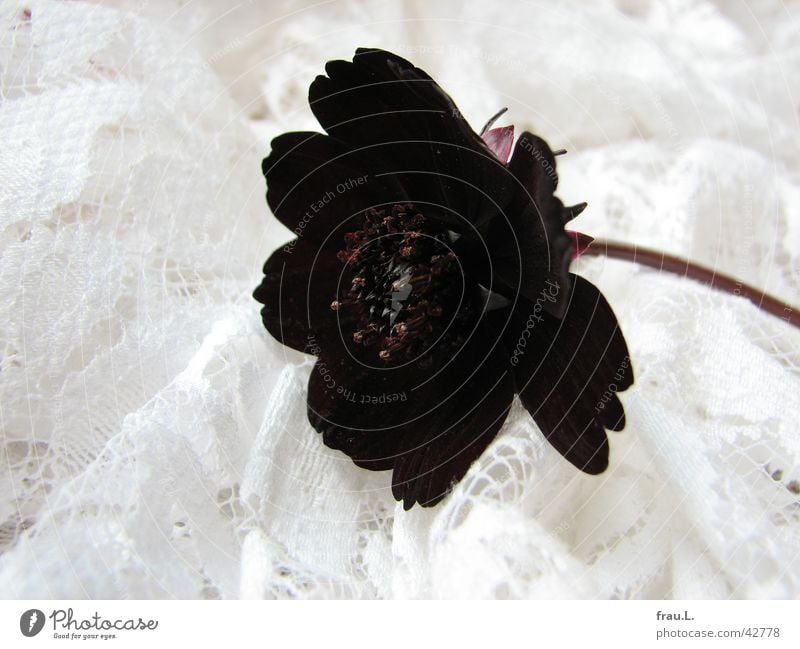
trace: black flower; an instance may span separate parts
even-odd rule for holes
[[[633,374],[625,341],[613,311],[595,286],[567,269],[585,240],[563,228],[586,204],[566,208],[556,196],[555,156],[543,139],[526,132],[519,137],[510,156],[514,128],[491,129],[479,136],[470,128],[446,93],[425,73],[400,57],[382,50],[358,49],[352,61],[331,61],[310,86],[310,106],[327,134],[294,131],[275,138],[263,164],[269,208],[297,237],[266,260],[263,281],[255,292],[267,330],[285,345],[318,356],[308,386],[308,418],[327,446],[343,451],[361,468],[393,471],[393,493],[406,507],[435,505],[460,480],[502,427],[516,392],[550,443],[577,468],[594,475],[608,465],[607,429],[622,430],[626,416],[616,393],[632,385]]]

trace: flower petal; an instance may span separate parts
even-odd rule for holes
[[[329,447],[343,451],[360,467],[376,470],[393,469],[393,494],[408,510],[416,501],[425,506],[434,505],[442,499],[493,439],[505,420],[513,397],[513,378],[503,346],[479,329],[461,351],[445,365],[426,369],[413,364],[397,368],[373,369],[330,346],[321,355],[309,378],[308,419]]]
[[[342,236],[347,229],[358,229],[363,210],[386,204],[402,203],[407,201],[405,192],[392,177],[376,175],[377,164],[366,154],[328,136],[311,132],[289,132],[272,139],[272,152],[261,164],[267,183],[267,202],[277,218],[298,236],[320,244],[338,248],[342,247]]]
[[[407,428],[422,404],[413,394],[419,383],[408,370],[400,369],[379,370],[364,364],[344,353],[333,351],[331,347],[325,347],[311,372],[308,388],[308,418],[315,430],[323,435],[323,441],[330,448],[343,451],[359,466],[373,470],[391,470],[406,438]]]
[[[556,190],[558,183],[558,176],[556,170],[555,156],[549,146],[542,138],[526,131],[522,133],[515,147],[509,165],[512,172],[522,185],[517,190],[524,203],[532,200],[538,204],[545,202]]]
[[[310,106],[327,133],[360,149],[364,147],[374,159],[382,161],[382,172],[393,174],[409,192],[409,200],[415,203],[442,206],[445,211],[441,216],[455,231],[468,231],[470,224],[478,224],[490,218],[506,205],[513,189],[513,182],[506,170],[462,117],[452,100],[429,75],[401,57],[380,49],[357,49],[352,62],[331,60],[326,66],[327,77],[319,75],[309,89]]]
[[[487,237],[494,277],[490,278],[512,295],[519,294],[533,301],[538,298],[548,282],[557,284],[561,289],[555,299],[546,303],[545,310],[558,317],[563,316],[570,290],[569,265],[572,259],[573,247],[571,239],[564,229],[563,203],[553,195],[558,179],[555,169],[555,157],[545,141],[526,131],[520,136],[509,164],[509,169],[517,180],[515,197],[506,211],[491,222]]]
[[[514,395],[513,373],[508,366],[506,350],[499,341],[479,331],[480,340],[473,340],[472,348],[453,364],[443,388],[432,391],[435,399],[431,408],[414,431],[414,447],[397,458],[391,483],[396,500],[402,500],[407,511],[417,502],[424,507],[434,506],[445,497],[496,437],[508,414]]]
[[[605,429],[620,430],[625,426],[624,409],[616,394],[633,385],[633,371],[626,344],[612,309],[596,287],[580,276],[572,275],[572,287],[565,316],[561,321],[546,312],[541,302],[518,304],[514,314],[514,325],[507,330],[505,340],[512,355],[511,363],[515,368],[516,388],[521,400],[550,442],[568,461],[587,473],[596,474],[604,471],[608,463],[608,444]]]
[[[311,348],[320,341],[338,335],[339,325],[336,314],[329,306],[336,297],[337,284],[341,281],[350,281],[341,277],[346,270],[336,257],[335,251],[318,248],[309,242],[297,239],[273,252],[265,264],[263,270],[265,277],[252,296],[264,305],[261,314],[264,325],[268,332],[280,342],[299,351],[315,353]]]
[[[492,221],[486,238],[490,264],[485,267],[484,274],[492,273],[481,280],[484,285],[493,284],[493,289],[511,298],[518,295],[534,302],[550,284],[557,284],[560,288],[554,300],[546,303],[545,309],[558,317],[563,316],[570,287],[568,268],[572,259],[573,247],[572,239],[550,219],[541,215],[532,203],[517,211],[509,211],[497,217]]]

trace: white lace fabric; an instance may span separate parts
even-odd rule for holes
[[[318,129],[307,105],[307,86],[328,59],[350,57],[356,46],[381,46],[411,59],[442,83],[474,126],[507,104],[506,122],[535,131],[570,154],[559,159],[560,197],[591,205],[573,225],[583,232],[681,254],[800,306],[800,125],[800,4],[688,0],[544,4],[523,2],[272,3],[72,2],[6,0],[0,7],[0,464],[0,596],[14,598],[342,598],[513,597],[572,598],[783,598],[800,596],[800,332],[740,299],[664,273],[599,258],[582,261],[574,268],[600,286],[619,318],[630,347],[637,383],[622,396],[629,424],[611,435],[611,467],[599,478],[580,474],[551,448],[518,401],[497,438],[442,505],[405,512],[390,495],[390,474],[360,470],[343,454],[326,448],[306,420],[305,392],[312,359],[281,346],[264,331],[252,293],[269,252],[290,237],[266,208],[260,165],[272,136],[287,130]]]

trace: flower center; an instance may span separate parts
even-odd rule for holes
[[[362,228],[344,235],[345,248],[338,253],[338,258],[350,268],[353,276],[351,285],[343,298],[332,303],[331,308],[335,310],[352,307],[359,308],[358,325],[351,338],[356,344],[375,348],[379,358],[386,363],[410,361],[428,350],[444,335],[449,325],[454,324],[453,335],[447,335],[448,347],[463,344],[465,337],[459,332],[465,328],[459,325],[469,321],[473,311],[465,297],[463,275],[456,255],[450,250],[449,233],[429,221],[410,204],[393,205],[391,211],[371,209],[365,212]]]

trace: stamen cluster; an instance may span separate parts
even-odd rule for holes
[[[465,308],[462,271],[455,254],[450,248],[448,233],[427,220],[412,204],[397,204],[389,210],[370,209],[365,212],[362,228],[345,234],[345,248],[338,252],[338,259],[348,265],[353,275],[351,285],[343,299],[334,301],[331,306],[335,311],[347,306],[360,308],[359,326],[351,336],[355,343],[376,348],[378,357],[386,363],[411,360],[432,347],[455,317],[460,321],[467,318],[472,309]],[[455,336],[449,343],[460,344]]]

